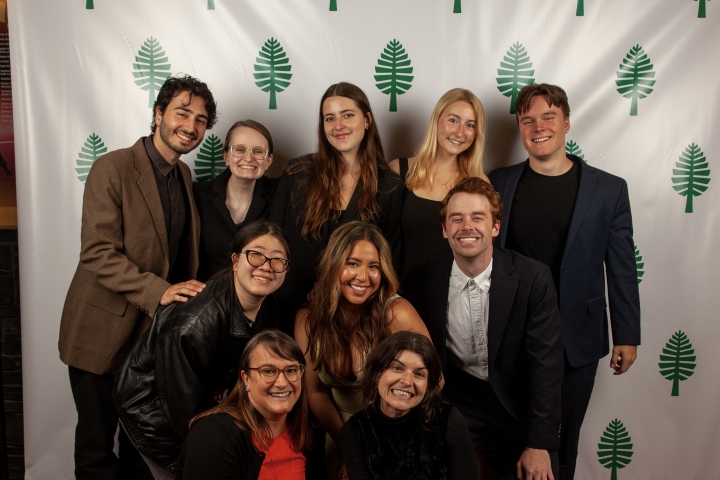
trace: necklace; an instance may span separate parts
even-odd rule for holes
[[[356,179],[354,174],[351,173],[351,176],[352,182],[348,182],[348,185],[346,186],[341,180],[341,189],[345,191],[346,187],[350,185],[356,185],[359,179],[359,174],[357,179]]]
[[[291,452],[291,460],[290,458],[291,466],[291,473],[290,480],[292,480],[294,476],[294,452],[288,441],[286,443]],[[275,480],[279,480],[279,477],[277,473],[274,465],[274,461],[269,454],[270,449],[268,447],[268,452],[267,456],[270,460]],[[281,434],[274,438],[273,442],[282,436],[282,431]],[[281,440],[285,440],[284,438]]]
[[[447,184],[451,182],[451,180],[454,181],[457,176],[457,173],[453,173],[455,174],[451,174],[451,175],[445,182],[441,183],[441,187],[444,188],[449,191],[451,189],[447,187]],[[442,182],[437,174],[433,174],[435,178]]]

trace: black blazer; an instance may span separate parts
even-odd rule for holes
[[[213,180],[193,184],[193,190],[201,223],[200,244],[200,264],[198,270],[197,279],[204,282],[217,272],[231,266],[230,255],[232,241],[239,229],[235,224],[226,205],[226,188],[231,172],[227,168]],[[269,214],[273,187],[273,182],[269,177],[264,176],[256,180],[251,203],[242,226],[254,221],[267,218]]]
[[[564,363],[560,319],[551,272],[547,266],[513,251],[495,248],[494,253],[489,294],[488,345],[489,382],[502,404],[526,429],[526,446],[540,449],[553,450],[559,448],[560,397]],[[446,370],[447,354],[446,350],[448,295],[453,257],[446,256],[422,264],[412,269],[403,284],[405,296],[413,305],[425,323]]]
[[[578,367],[597,361],[609,352],[607,303],[605,294],[606,276],[607,282],[613,341],[615,345],[629,344],[640,345],[640,305],[634,249],[632,220],[627,185],[624,180],[588,165],[576,156],[568,155],[570,159],[579,165],[581,172],[579,188],[561,264],[558,298],[566,355],[571,366]],[[519,164],[495,170],[489,176],[491,183],[501,195],[504,205],[502,225],[508,225],[515,191],[521,175],[528,164],[527,160]],[[507,228],[502,228],[496,245],[505,247]]]

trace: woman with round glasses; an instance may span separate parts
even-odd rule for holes
[[[246,346],[239,364],[240,376],[230,394],[218,405],[194,417],[190,423],[191,429],[174,470],[177,478],[185,480],[236,480],[275,479],[302,480],[313,477],[308,470],[303,452],[310,447],[309,419],[303,373],[305,368],[303,355],[297,344],[287,335],[276,330],[267,330],[256,335]]]
[[[199,262],[197,279],[204,282],[218,272],[230,266],[230,246],[237,231],[253,221],[268,218],[273,186],[273,181],[264,175],[273,160],[273,141],[269,131],[261,124],[253,120],[243,120],[235,123],[227,133],[223,149],[223,158],[227,168],[214,179],[193,184],[193,191],[201,223]]]
[[[237,382],[239,361],[248,342],[259,332],[276,327],[277,302],[272,294],[283,283],[290,264],[290,254],[287,239],[281,228],[265,220],[250,223],[237,233],[232,244],[231,267],[208,282],[204,290],[184,303],[159,308],[151,326],[129,354],[116,376],[115,397],[122,425],[133,443],[143,456],[156,478],[173,478],[171,470],[177,459],[192,418],[202,411],[216,405]]]
[[[340,226],[354,220],[359,220],[377,225],[392,246],[398,239],[398,229],[403,194],[399,177],[387,167],[376,122],[371,110],[369,101],[363,91],[355,85],[343,82],[330,86],[322,96],[318,116],[318,152],[290,161],[278,183],[271,208],[270,219],[282,226],[288,234],[296,260],[294,267],[278,295],[283,299],[283,320],[290,329],[296,312],[305,301],[316,280],[314,267],[331,234]]]
[[[474,480],[480,477],[473,446],[466,424],[460,412],[443,401],[441,395],[441,361],[429,339],[414,332],[398,332],[385,339],[368,356],[359,385],[364,398],[365,408],[351,418],[342,428],[340,439],[349,480],[391,480],[403,478],[418,480]]]

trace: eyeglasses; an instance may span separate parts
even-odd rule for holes
[[[269,149],[264,149],[257,147],[251,149],[240,145],[234,146],[228,146],[229,151],[234,158],[239,159],[245,158],[247,154],[250,153],[253,159],[260,161],[265,159],[269,154]]]
[[[298,364],[295,365],[290,365],[282,369],[280,369],[273,365],[262,365],[259,367],[253,368],[249,368],[246,370],[257,370],[260,375],[261,379],[267,383],[271,383],[277,380],[281,371],[287,380],[291,382],[297,381],[303,374],[306,365]]]
[[[268,261],[272,271],[276,273],[281,273],[287,270],[290,265],[290,261],[283,258],[269,258],[260,252],[252,250],[243,250],[239,253],[245,253],[249,264],[254,267],[260,267]]]

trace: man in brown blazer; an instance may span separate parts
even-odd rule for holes
[[[182,302],[202,291],[205,285],[195,280],[198,264],[199,220],[193,196],[191,170],[178,157],[195,149],[216,120],[216,105],[208,86],[191,76],[167,78],[154,105],[150,136],[139,139],[132,147],[111,152],[96,161],[87,178],[83,200],[80,261],[68,292],[62,314],[59,342],[60,359],[69,366],[70,383],[78,415],[75,439],[75,473],[77,479],[93,479],[130,478],[113,450],[118,417],[111,397],[115,372],[132,346],[149,326],[157,308],[178,301]],[[120,460],[133,448],[121,430]]]

